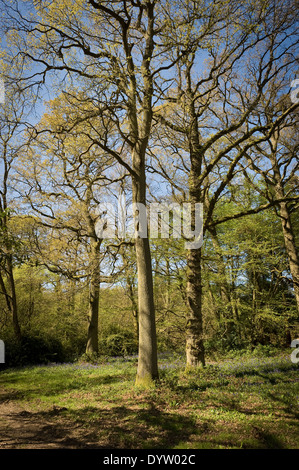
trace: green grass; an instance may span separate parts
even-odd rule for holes
[[[74,447],[89,447],[151,449],[272,448],[298,448],[299,436],[298,420],[299,378],[299,366],[291,363],[290,355],[278,355],[270,358],[250,357],[226,360],[216,364],[210,364],[203,370],[185,372],[183,360],[165,356],[160,358],[160,380],[155,389],[144,390],[134,387],[136,368],[136,359],[115,359],[95,365],[87,364],[67,364],[31,367],[3,370],[0,375],[2,410],[6,402],[27,412],[26,417],[46,423],[68,436]],[[30,447],[30,442],[22,442],[22,446]]]

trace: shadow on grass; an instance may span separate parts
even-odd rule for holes
[[[274,392],[268,391],[267,394],[268,397],[275,402],[279,403],[283,407],[284,411],[293,417],[297,420],[299,420],[299,416],[298,405],[290,402],[290,398],[287,393],[282,394],[278,394]],[[299,428],[299,421],[296,421],[296,426],[298,426]]]
[[[274,380],[276,380],[271,377],[271,374],[276,373],[287,373],[296,370],[296,368],[293,364],[287,365],[282,364],[284,365],[277,365],[277,367],[261,366],[254,368],[254,367],[247,369],[241,370],[231,371],[227,374],[231,375],[231,374],[236,376],[237,377],[256,376],[260,376],[270,381]],[[224,371],[224,375],[228,372]]]
[[[263,447],[267,449],[285,449],[286,447],[284,443],[282,441],[272,434],[268,432],[262,430],[256,427],[255,429],[256,433],[258,439],[261,444],[261,447]]]
[[[160,410],[152,403],[148,403],[147,407],[143,409],[130,408],[126,406],[117,406],[109,409],[87,408],[70,412],[72,419],[84,425],[88,422],[89,429],[93,429],[93,432],[105,441],[105,446],[109,448],[155,448],[160,449],[173,447],[183,440],[188,440],[189,436],[195,431],[195,424],[192,418]]]
[[[25,411],[8,413],[5,417],[4,425],[0,423],[0,448],[21,449],[26,448],[30,449],[61,448],[101,448],[92,444],[94,436],[88,431],[85,432],[83,438],[76,436],[74,432],[74,423],[69,423],[59,416],[63,412],[57,409],[46,412],[31,412]]]
[[[194,431],[194,423],[192,419],[186,417],[164,412],[152,405],[147,409],[134,409],[123,406],[106,409],[94,407],[84,407],[78,410],[69,410],[57,407],[45,412],[32,412],[24,411],[8,415],[8,425],[4,433],[0,426],[0,435],[5,436],[0,442],[0,447],[13,448],[97,448],[113,449],[120,448],[132,449],[136,448],[161,449],[174,447],[182,441],[187,441],[189,437]]]
[[[244,437],[244,448],[285,448],[285,444],[280,438],[291,424],[291,435],[295,434],[297,423],[292,423],[287,415],[287,425],[282,424],[276,425],[274,434],[268,421],[264,427],[263,414],[267,409],[254,408],[246,409],[246,402],[242,403],[238,388],[235,393],[222,393],[229,382],[222,372],[204,373],[195,377],[187,378],[185,383],[179,385],[177,377],[167,377],[160,393],[146,394],[139,399],[129,393],[124,404],[122,394],[118,395],[121,385],[114,388],[114,384],[128,381],[129,373],[121,374],[117,369],[116,374],[96,375],[84,375],[60,372],[51,376],[41,371],[40,375],[24,377],[8,376],[6,382],[2,376],[0,383],[16,388],[19,382],[23,390],[4,390],[0,395],[0,402],[7,411],[3,415],[4,421],[0,422],[0,447],[13,448],[53,448],[157,449],[180,448],[186,444],[200,448],[234,447],[242,445],[240,431]],[[85,406],[91,401],[78,403],[78,398],[81,394],[76,395],[76,403],[72,398],[70,406],[77,408],[63,408],[55,406],[45,411],[21,411],[15,406],[9,407],[9,402],[44,396],[49,397],[78,390],[87,393],[86,400],[91,397],[93,406]],[[261,376],[266,382],[267,388],[259,390],[263,397],[267,396],[273,401],[279,402],[292,418],[298,418],[298,414],[288,396],[283,396],[279,387],[273,392],[272,383],[265,374],[265,370],[242,372],[242,375],[252,375]],[[181,402],[192,404],[192,411],[197,402],[200,406],[196,417],[183,407],[174,411],[164,405],[175,399]],[[207,406],[211,412],[206,420],[200,415],[205,395],[199,392],[208,391]],[[97,387],[108,385],[104,399]],[[253,414],[255,426],[247,419]],[[242,387],[253,384],[244,384],[240,381]],[[289,384],[283,382],[283,388]],[[192,416],[185,416],[186,411]]]
[[[215,449],[220,448],[230,448],[237,449],[235,448],[250,449],[286,449],[287,447],[283,441],[273,434],[267,431],[262,430],[258,426],[254,426],[248,429],[247,435],[241,438],[240,440],[238,435],[232,431],[228,431],[220,432],[211,436],[208,442],[205,447],[201,446],[200,448],[211,448]]]

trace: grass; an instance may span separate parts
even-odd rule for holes
[[[292,364],[289,354],[281,354],[271,358],[251,357],[224,360],[219,363],[208,363],[206,369],[185,373],[183,360],[166,355],[160,358],[160,381],[154,389],[144,390],[134,387],[137,358],[107,360],[100,364],[56,364],[3,370],[0,374],[0,383],[2,407],[18,407],[18,419],[26,419],[27,426],[34,422],[36,431],[40,422],[48,444],[53,440],[62,446],[82,447],[141,449],[229,449],[298,448],[299,437],[298,420],[299,385],[298,364]],[[35,447],[32,431],[31,438],[14,438],[15,447]]]

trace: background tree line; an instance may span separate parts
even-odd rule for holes
[[[158,377],[157,348],[185,351],[187,368],[204,365],[207,352],[259,345],[287,346],[298,330],[298,292],[299,272],[296,245],[298,186],[297,137],[298,103],[290,101],[290,84],[298,70],[295,52],[298,38],[293,1],[282,3],[271,0],[255,3],[192,1],[104,1],[22,2],[13,0],[1,2],[3,40],[1,70],[6,86],[6,102],[1,107],[1,277],[1,335],[16,349],[10,356],[25,361],[24,347],[31,360],[37,360],[37,351],[44,351],[48,360],[75,359],[85,352],[89,355],[138,353],[137,384],[147,385]],[[120,194],[135,205],[134,219],[138,221],[138,203],[164,202],[191,203],[191,229],[195,227],[195,204],[202,203],[204,210],[204,243],[200,249],[185,249],[185,239],[131,237],[108,240],[97,235],[96,224],[105,222],[106,214],[98,212],[102,202],[118,203]],[[49,97],[44,104],[47,86]]]

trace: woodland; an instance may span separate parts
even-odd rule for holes
[[[295,243],[299,233],[298,198],[298,77],[296,2],[272,0],[253,1],[219,0],[71,0],[0,0],[0,73],[3,99],[0,105],[0,339],[5,343],[5,367],[84,362],[91,364],[110,357],[136,357],[135,385],[147,389],[160,381],[159,355],[172,352],[181,356],[186,371],[204,370],[208,362],[232,352],[262,350],[268,352],[290,348],[291,342],[299,336],[299,261]],[[175,213],[158,217],[158,234],[140,235],[139,205],[150,210],[156,204],[190,208],[190,230],[177,237],[174,228]],[[106,207],[118,207],[121,199],[131,209],[135,232],[127,235],[118,227],[114,236],[103,236],[110,219]],[[188,248],[196,226],[196,207],[202,207],[202,242],[199,247]],[[161,234],[163,222],[169,229],[168,237]]]

